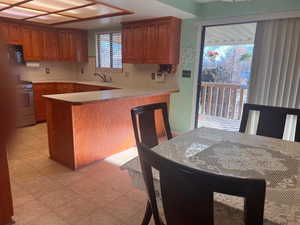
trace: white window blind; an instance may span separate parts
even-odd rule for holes
[[[122,69],[122,43],[121,32],[112,32],[110,33],[100,33],[96,34],[96,39],[97,61],[97,67],[104,68]]]

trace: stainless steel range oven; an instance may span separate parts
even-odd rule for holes
[[[36,123],[34,105],[33,90],[32,83],[28,82],[21,81],[18,86],[17,91],[17,100],[18,104],[17,111],[17,127],[22,127],[32,125]]]

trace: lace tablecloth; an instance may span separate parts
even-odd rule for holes
[[[237,132],[230,132],[208,128],[200,128],[174,138],[153,148],[153,150],[161,155],[179,163],[187,166],[220,174],[237,176],[241,177],[262,178],[266,180],[267,186],[265,212],[266,224],[285,225],[300,225],[300,143],[286,141],[259,136],[242,134]],[[121,167],[121,169],[127,170],[133,181],[135,187],[144,190],[144,183],[138,158],[135,158]],[[215,194],[215,200],[233,208],[243,210],[243,199],[221,194]],[[157,191],[159,196],[159,174],[155,170],[154,175],[157,182]]]

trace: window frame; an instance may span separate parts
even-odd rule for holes
[[[120,30],[117,30],[115,31],[96,32],[95,35],[95,41],[96,59],[96,67],[97,69],[105,72],[105,71],[112,72],[123,72],[123,61],[122,64],[122,68],[114,68],[112,67],[113,63],[112,57],[113,59],[113,54],[110,55],[111,63],[111,67],[101,67],[100,64],[100,54],[98,48],[98,44],[97,39],[98,41],[98,35],[105,34],[109,34],[110,36],[110,41],[112,41],[112,34],[115,33],[120,33],[121,37],[121,56],[123,59],[122,42],[122,31]],[[111,51],[112,53],[112,48]]]

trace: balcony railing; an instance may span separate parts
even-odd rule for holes
[[[209,82],[202,82],[201,86],[200,99],[200,114],[215,116],[231,119],[236,119],[240,120],[242,114],[243,104],[247,102],[248,89],[240,86],[241,85],[219,83]]]

